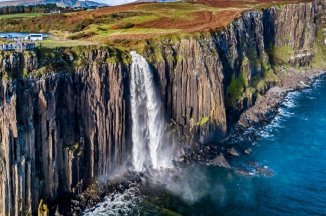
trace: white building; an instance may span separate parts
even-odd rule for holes
[[[34,41],[43,40],[44,38],[43,34],[30,34],[24,38],[26,39],[24,40],[30,40]]]

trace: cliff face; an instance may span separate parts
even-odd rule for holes
[[[224,77],[221,60],[217,54],[212,36],[207,38],[182,40],[170,46],[166,46],[163,44],[161,48],[162,52],[163,60],[154,64],[159,76],[159,81],[161,88],[162,95],[168,116],[172,119],[173,124],[177,127],[181,137],[186,134],[191,134],[190,137],[183,137],[188,143],[193,136],[199,141],[203,143],[214,138],[220,138],[225,136],[227,130],[224,89],[223,81]],[[209,122],[205,123],[200,126],[202,121],[209,118]]]
[[[190,134],[185,140],[193,139],[204,143],[223,138],[234,121],[236,121],[241,113],[253,104],[258,96],[265,93],[269,88],[279,81],[278,76],[282,72],[281,67],[302,66],[309,67],[316,53],[314,49],[317,39],[317,32],[321,27],[319,19],[325,8],[326,3],[322,1],[316,1],[312,3],[292,4],[260,11],[245,12],[242,17],[236,20],[225,29],[211,33],[207,36],[200,35],[194,38],[175,40],[170,39],[149,45],[147,56],[152,60],[154,69],[158,72],[162,93],[165,103],[167,112],[174,121],[178,128],[182,129],[182,134]],[[203,118],[209,118],[209,122],[205,124],[200,124]]]
[[[77,192],[82,190],[92,178],[106,175],[115,165],[121,165],[129,148],[127,140],[128,121],[126,101],[127,88],[126,79],[128,70],[121,64],[102,64],[110,53],[102,51],[93,51],[86,54],[83,58],[89,63],[82,67],[77,67],[73,74],[67,73],[56,73],[37,78],[16,79],[8,81],[3,78],[0,89],[1,100],[0,118],[1,126],[0,130],[1,140],[1,187],[0,191],[1,215],[7,215],[24,214],[36,210],[41,198],[54,198],[69,192]],[[12,68],[16,71],[31,70],[38,65],[37,59],[17,53],[6,56],[2,68]]]
[[[40,200],[44,198],[50,201],[68,193],[76,193],[84,189],[91,180],[106,175],[115,167],[129,161],[131,145],[129,86],[130,63],[114,51],[101,48],[77,52],[73,50],[63,51],[57,50],[44,53],[31,52],[21,53],[2,53],[0,66],[2,78],[0,88],[0,189],[1,215],[16,215],[36,211]],[[251,106],[259,95],[264,93],[279,80],[277,76],[285,70],[281,69],[292,66],[315,66],[317,52],[323,46],[318,34],[323,24],[323,14],[326,8],[326,1],[320,0],[313,3],[307,3],[288,5],[265,10],[248,12],[224,29],[195,37],[174,40],[170,38],[148,45],[145,55],[151,63],[152,69],[161,92],[167,118],[179,138],[185,142],[194,144],[220,140],[226,135],[228,129],[244,110]]]

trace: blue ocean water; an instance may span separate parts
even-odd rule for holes
[[[252,154],[241,158],[235,163],[243,163],[247,161],[256,161],[274,171],[275,175],[271,177],[257,176],[244,176],[218,168],[203,168],[195,169],[189,173],[183,184],[178,185],[180,194],[164,203],[163,207],[183,215],[283,215],[301,216],[310,215],[326,215],[326,77],[318,79],[312,88],[297,92],[290,93],[280,109],[280,115],[267,127],[261,133],[264,137],[257,142],[252,144]],[[183,197],[183,199],[176,198]]]

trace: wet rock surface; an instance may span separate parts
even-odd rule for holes
[[[275,172],[272,170],[268,168],[269,167],[265,165],[261,165],[260,163],[253,161],[248,161],[247,163],[242,165],[241,167],[235,168],[235,172],[242,175],[247,176],[255,176],[259,175],[261,176],[270,177],[275,175]]]
[[[201,149],[184,149],[184,154],[180,156],[180,160],[173,161],[174,165],[178,168],[184,169],[190,166],[198,166],[202,165],[207,166],[214,166],[228,169],[242,175],[249,176],[261,175],[262,176],[273,176],[275,173],[266,166],[254,161],[250,161],[245,163],[237,163],[237,165],[231,165],[230,162],[238,157],[247,155],[251,153],[252,149],[248,148],[242,149],[241,144],[237,145],[222,144],[211,146],[206,146]]]
[[[126,172],[126,173],[105,181],[92,184],[88,189],[79,195],[73,196],[68,199],[64,200],[59,200],[59,202],[51,204],[50,214],[59,216],[74,216],[81,215],[87,208],[89,213],[91,213],[97,208],[99,203],[105,201],[103,200],[108,199],[108,202],[114,202],[115,197],[124,193],[128,190],[133,189],[138,192],[133,196],[140,195],[139,189],[146,180],[144,175],[140,173],[132,172]]]

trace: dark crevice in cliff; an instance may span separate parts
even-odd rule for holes
[[[264,30],[263,34],[264,40],[264,44],[265,50],[269,58],[269,60],[272,66],[275,66],[275,64],[273,56],[273,48],[275,44],[275,28],[274,19],[271,17],[270,10],[264,10],[263,13],[263,26]]]

